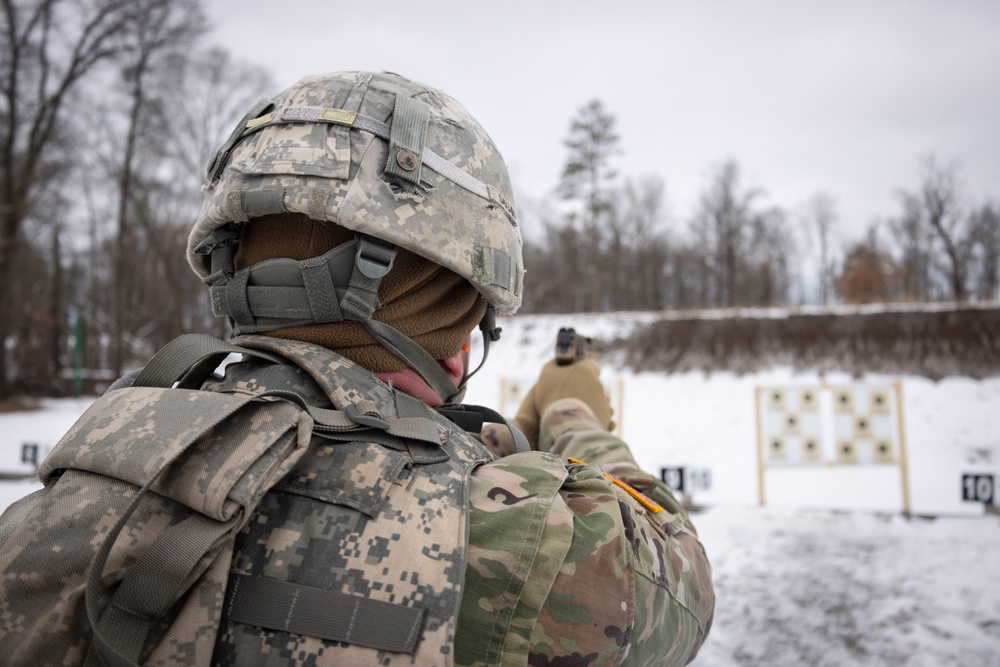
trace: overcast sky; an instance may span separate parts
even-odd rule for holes
[[[563,140],[575,111],[596,96],[616,115],[624,153],[617,163],[622,177],[663,176],[676,226],[686,226],[713,166],[730,157],[740,161],[748,184],[765,189],[768,203],[793,210],[816,191],[825,190],[837,197],[842,238],[857,237],[872,218],[897,214],[896,189],[917,187],[920,157],[930,153],[959,166],[965,192],[971,200],[1000,199],[1000,0],[812,1],[805,0],[591,1],[497,0],[487,3],[436,0],[351,2],[328,0],[207,0],[215,38],[238,57],[270,69],[279,91],[309,73],[344,70],[394,71],[446,91],[466,106],[491,134],[510,166],[517,196],[525,203],[552,192],[566,157]]]

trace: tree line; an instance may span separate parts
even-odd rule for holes
[[[182,332],[222,330],[212,317],[203,286],[186,265],[184,251],[187,233],[200,205],[199,190],[208,160],[237,119],[272,86],[266,75],[206,42],[207,21],[197,0],[0,0],[0,342],[0,398],[16,393],[63,393],[82,381],[106,383]]]
[[[275,87],[264,72],[209,44],[206,19],[198,0],[0,0],[0,399],[19,393],[56,394],[103,387],[181,333],[203,331],[225,336],[226,324],[212,317],[205,288],[187,266],[184,242],[201,202],[200,189],[208,160],[242,114]],[[955,169],[928,159],[919,188],[901,193],[899,216],[873,225],[864,236],[842,248],[834,241],[838,221],[835,196],[820,192],[800,211],[769,205],[762,190],[747,186],[737,161],[723,162],[712,171],[693,214],[680,225],[667,214],[666,184],[660,177],[620,178],[613,165],[622,152],[613,114],[596,99],[573,116],[565,142],[568,153],[558,192],[535,213],[537,231],[526,238],[526,312],[566,312],[778,305],[798,302],[997,299],[1000,244],[996,203],[971,204],[961,194]],[[819,268],[814,296],[804,294],[798,259],[804,251],[794,229],[808,229]]]
[[[997,300],[1000,295],[1000,207],[995,201],[973,202],[962,194],[957,166],[941,164],[933,155],[922,159],[919,187],[898,190],[899,213],[889,219],[872,221],[860,238],[842,241],[835,195],[821,190],[792,210],[769,204],[762,189],[746,185],[739,162],[731,159],[713,167],[690,218],[679,222],[667,214],[666,185],[659,176],[620,180],[613,162],[622,153],[613,115],[598,99],[577,110],[564,143],[568,154],[555,200],[543,203],[537,215],[542,233],[526,240],[525,312],[555,312],[681,309],[845,303]],[[801,268],[808,255],[809,276]]]

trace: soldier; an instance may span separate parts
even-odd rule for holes
[[[301,458],[264,496],[236,535],[211,663],[221,665],[673,665],[693,660],[711,625],[714,601],[708,562],[687,514],[659,481],[638,468],[626,444],[610,433],[611,413],[595,360],[546,365],[518,415],[532,430],[531,448],[518,431],[487,430],[486,446],[465,431],[496,414],[458,405],[469,377],[469,336],[478,324],[484,338],[484,357],[499,334],[493,313],[512,314],[522,301],[521,243],[506,168],[498,151],[478,123],[450,96],[397,75],[352,72],[309,77],[247,113],[209,169],[204,205],[189,241],[189,261],[209,286],[214,312],[232,322],[235,345],[252,354],[200,388],[234,396],[290,400],[308,410],[317,425]],[[158,647],[134,648],[150,664],[199,664],[193,648],[180,649],[174,627]],[[154,372],[118,382],[112,395]]]

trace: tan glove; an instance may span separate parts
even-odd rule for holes
[[[599,378],[601,366],[593,359],[583,359],[567,365],[559,365],[553,360],[545,364],[537,382],[529,391],[522,402],[514,421],[527,437],[533,449],[538,449],[540,435],[539,428],[542,414],[555,401],[565,398],[576,398],[587,404],[593,412],[599,423],[610,431],[615,427],[612,418],[613,410]]]

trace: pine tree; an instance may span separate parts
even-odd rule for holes
[[[569,155],[561,176],[559,191],[563,199],[580,200],[583,204],[584,226],[588,227],[597,223],[601,215],[611,208],[611,185],[618,172],[611,167],[611,159],[621,152],[618,135],[615,130],[616,117],[607,110],[599,99],[595,99],[579,109],[577,115],[571,122],[569,135],[563,144],[569,149]]]

